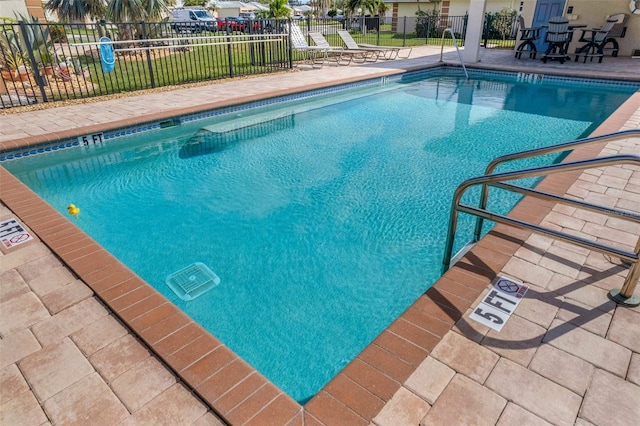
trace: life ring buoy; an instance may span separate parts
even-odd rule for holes
[[[636,0],[631,0],[629,3],[629,9],[630,9],[632,14],[640,15],[640,5],[638,5],[638,1]]]

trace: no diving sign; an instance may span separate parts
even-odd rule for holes
[[[529,287],[515,279],[499,275],[492,289],[471,313],[470,318],[490,328],[499,332],[517,307],[527,291]]]
[[[8,249],[23,243],[33,240],[33,236],[14,218],[13,218],[0,221],[0,240],[6,249]]]

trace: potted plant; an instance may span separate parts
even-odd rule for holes
[[[20,46],[19,40],[13,32],[4,32],[0,34],[0,49],[2,53],[0,65],[2,76],[5,80],[12,81],[25,81],[29,79],[26,61],[25,60],[25,54]]]

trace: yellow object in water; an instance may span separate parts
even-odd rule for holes
[[[73,216],[75,218],[77,218],[77,216],[80,212],[80,209],[73,204],[69,204],[68,209],[69,214]]]

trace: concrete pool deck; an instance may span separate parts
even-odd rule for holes
[[[620,287],[627,270],[619,260],[499,225],[320,392],[302,408],[156,294],[74,226],[1,169],[0,180],[0,218],[16,217],[37,235],[37,240],[3,251],[0,260],[0,424],[264,424],[389,425],[446,424],[633,424],[640,415],[640,308],[618,308],[605,297],[609,288]],[[0,142],[5,149],[42,142],[273,95],[431,65],[438,62],[439,48],[415,48],[411,60],[271,75],[77,105],[0,115]],[[551,177],[541,183],[550,190],[640,213],[640,168],[623,166]],[[513,214],[633,250],[640,227],[611,218],[524,199]],[[596,77],[616,76],[638,80],[639,59],[607,58],[601,63],[543,64],[539,61],[513,59],[513,52],[483,51],[483,66],[527,72],[557,72]],[[488,290],[492,279],[500,272],[524,281],[531,289],[500,334],[469,320],[469,310]],[[640,96],[638,92],[595,131],[599,134],[640,127]],[[613,152],[640,153],[640,137],[574,151],[572,159]],[[454,60],[451,51],[444,58]]]

